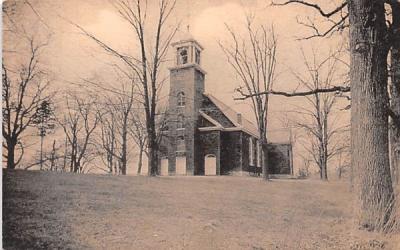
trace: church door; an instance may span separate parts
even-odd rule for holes
[[[168,158],[164,158],[162,159],[161,160],[161,169],[160,174],[163,176],[168,176]]]
[[[215,155],[209,154],[211,155],[207,155],[206,154],[204,163],[205,165],[205,175],[216,175],[216,159]]]
[[[176,175],[186,175],[186,157],[176,157]]]

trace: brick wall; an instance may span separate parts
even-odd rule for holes
[[[169,168],[169,172],[171,175],[175,174],[177,156],[186,156],[186,171],[187,175],[192,175],[195,173],[196,151],[196,145],[198,145],[196,138],[199,114],[199,109],[202,102],[204,87],[204,74],[194,67],[190,66],[186,68],[172,69],[170,71],[170,91],[169,98],[168,121],[168,139],[163,142],[167,145]],[[177,147],[176,143],[179,136],[183,136],[185,140],[185,144],[186,148],[185,152],[177,152]],[[177,106],[177,94],[182,91],[185,93],[185,106],[181,107]],[[179,114],[184,116],[184,129],[177,129],[177,123]]]
[[[209,154],[212,154],[216,156],[216,161],[217,175],[221,174],[220,173],[220,166],[221,160],[220,162],[221,157],[220,153],[221,149],[221,132],[219,131],[201,131],[198,135],[198,150],[196,151],[197,159],[196,165],[197,167],[195,174],[202,175],[204,174],[204,157]]]

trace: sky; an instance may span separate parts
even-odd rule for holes
[[[227,43],[229,39],[225,25],[229,25],[238,34],[243,34],[243,30],[246,13],[253,13],[255,17],[255,24],[269,27],[273,25],[277,35],[278,42],[277,63],[277,79],[274,85],[274,90],[292,91],[299,83],[293,75],[293,71],[305,75],[305,69],[301,49],[309,56],[309,52],[313,47],[318,57],[322,58],[327,55],[328,51],[335,48],[343,40],[343,36],[336,36],[330,39],[317,39],[302,41],[297,39],[310,34],[310,30],[297,23],[297,18],[303,19],[308,16],[324,27],[325,23],[320,22],[315,12],[309,10],[299,5],[285,6],[270,6],[268,0],[177,0],[177,5],[168,25],[173,26],[180,22],[180,30],[173,41],[177,41],[186,32],[188,27],[191,34],[205,49],[202,54],[202,68],[207,72],[205,86],[206,92],[210,93],[245,115],[248,119],[253,120],[248,102],[236,101],[232,98],[237,95],[233,90],[242,83],[228,63],[224,54],[219,46],[218,42]],[[108,64],[112,59],[101,50],[95,43],[84,36],[71,22],[79,25],[119,51],[131,53],[135,50],[135,36],[130,27],[119,15],[112,4],[112,0],[28,0],[33,8],[26,6],[15,11],[20,15],[19,21],[35,27],[40,24],[43,31],[51,33],[50,43],[43,56],[43,60],[51,71],[55,86],[62,90],[69,90],[77,87],[73,83],[82,78],[92,77],[96,75],[106,75],[109,71]],[[274,141],[285,141],[288,137],[287,129],[282,130],[283,126],[281,120],[291,111],[296,109],[294,105],[300,106],[305,104],[303,98],[293,98],[271,97],[269,117],[270,139]],[[158,2],[157,0],[149,0],[149,21]],[[338,111],[341,123],[348,122],[348,114]],[[325,1],[323,6],[328,8],[333,6],[335,1]],[[168,62],[162,74],[168,75],[168,66],[173,66]],[[162,91],[165,96],[168,92],[168,83]],[[173,58],[172,49],[167,57]],[[297,150],[302,151],[299,145]]]

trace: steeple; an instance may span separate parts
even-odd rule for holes
[[[168,138],[169,142],[168,151],[168,158],[169,172],[178,175],[193,175],[199,171],[195,166],[196,159],[197,155],[194,153],[198,151],[197,133],[198,133],[197,124],[199,117],[199,111],[202,104],[204,89],[205,72],[201,69],[201,53],[203,48],[193,37],[190,33],[188,26],[187,32],[179,34],[181,39],[172,44],[175,52],[174,66],[170,68],[170,84],[168,120]]]
[[[204,70],[200,67],[201,63],[201,55],[203,48],[198,41],[194,39],[190,32],[190,27],[188,24],[186,32],[183,32],[180,40],[171,44],[176,54],[175,58],[176,57],[173,69],[179,68],[194,67],[196,68],[204,74],[205,74]]]

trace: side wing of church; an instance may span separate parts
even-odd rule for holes
[[[163,132],[160,147],[160,165],[159,174],[164,175],[218,175],[256,173],[261,173],[261,158],[262,150],[258,142],[259,138],[256,126],[212,95],[205,93],[205,71],[200,67],[202,47],[196,40],[189,38],[172,44],[176,52],[176,65],[170,69],[170,84],[169,103],[167,115],[167,125]],[[279,159],[281,165],[290,170],[282,174],[292,174],[291,159],[288,165]],[[281,167],[276,171],[281,174]],[[282,155],[292,155],[284,153]]]

